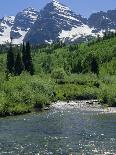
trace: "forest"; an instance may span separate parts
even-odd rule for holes
[[[98,37],[86,43],[83,43],[67,45],[61,42],[55,42],[50,45],[46,44],[33,46],[29,44],[29,42],[20,46],[14,46],[11,44],[5,46],[3,45],[0,46],[0,116],[5,116],[21,114],[31,112],[35,109],[40,109],[40,110],[49,105],[53,102],[59,101],[80,100],[95,99],[99,100],[102,105],[107,106],[116,106],[116,33],[109,33],[105,34],[103,38]]]

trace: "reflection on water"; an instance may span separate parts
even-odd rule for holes
[[[0,119],[0,155],[116,155],[116,114],[104,114],[102,113],[76,109],[76,108],[67,109],[67,108],[62,109],[57,109],[54,107],[49,111],[38,114],[31,114],[23,116],[13,117]]]

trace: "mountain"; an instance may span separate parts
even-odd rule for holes
[[[37,11],[31,7],[23,10],[24,11],[19,12],[15,17],[11,16],[5,17],[2,19],[0,19],[0,44],[5,44],[6,42],[10,42],[10,38],[12,37],[13,39],[13,43],[16,44],[20,44],[24,41],[29,41],[33,44],[50,43],[51,43],[58,40],[62,41],[66,43],[79,42],[86,41],[91,38],[95,37],[98,35],[103,36],[103,32],[108,31],[115,31],[116,29],[116,9],[114,10],[110,10],[106,12],[101,11],[96,13],[94,13],[87,19],[82,16],[75,13],[68,7],[62,4],[56,0],[52,0],[52,2],[48,3],[41,11]]]
[[[98,33],[106,31],[115,31],[116,29],[116,9],[114,10],[110,10],[106,12],[101,11],[97,13],[93,13],[89,18],[88,20],[88,24],[90,27],[94,27],[95,31],[94,32]]]
[[[22,43],[24,38],[26,34],[30,29],[37,19],[39,15],[39,12],[34,9],[30,7],[31,8],[28,8],[24,10],[23,11],[18,13],[15,18],[13,27],[12,27],[10,35],[13,39],[13,43],[15,44],[19,44]]]
[[[44,9],[40,11],[40,17],[35,23],[31,29],[27,34],[25,38],[25,41],[29,40],[30,42],[35,44],[38,43],[44,43],[42,42],[50,43],[54,41],[60,40],[64,42],[72,42],[76,40],[82,38],[80,39],[90,36],[94,36],[94,34],[92,32],[93,29],[88,27],[87,23],[87,19],[81,16],[82,15],[77,15],[67,7],[59,3],[58,1],[54,0],[52,2],[47,4]]]
[[[4,18],[0,20],[0,44],[4,44],[8,42],[10,42],[10,33],[13,26],[15,17],[13,16],[6,16],[8,17],[4,17]]]

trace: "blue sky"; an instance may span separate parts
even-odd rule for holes
[[[58,0],[62,3],[69,6],[69,7],[77,13],[81,14],[86,17],[88,17],[91,13],[96,12],[101,10],[105,11],[109,9],[115,9],[116,7],[116,0]],[[35,8],[38,9],[42,9],[47,3],[51,1],[52,0],[0,0],[0,18],[4,16],[11,15],[16,15],[16,13],[30,6]]]

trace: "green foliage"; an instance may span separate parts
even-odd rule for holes
[[[24,70],[28,72],[32,75],[34,75],[34,67],[32,61],[31,51],[29,42],[26,43],[26,49],[24,44],[23,42],[22,55],[20,52],[18,47],[13,48],[11,43],[10,46],[10,47],[7,53],[7,60],[6,65],[7,77],[9,73],[10,74],[15,75],[20,75]]]
[[[0,114],[5,114],[5,109],[8,115],[9,114],[20,113],[22,108],[22,112],[27,112],[31,111],[33,107],[35,107],[42,108],[43,106],[48,104],[53,93],[54,89],[54,82],[50,79],[52,78],[43,79],[45,78],[40,78],[39,76],[35,76],[31,77],[29,74],[25,73],[24,73],[19,76],[11,77],[10,78],[8,81],[3,80],[5,81],[1,84],[0,90],[1,89],[0,97],[1,99],[0,112],[3,112]]]
[[[10,44],[10,48],[8,52],[7,53],[7,72],[13,74],[14,72],[14,64],[15,66],[14,54],[12,46],[12,44]]]
[[[22,54],[22,60],[24,65],[24,69],[25,69],[26,63],[26,50],[24,42],[23,41]]]
[[[97,88],[92,87],[85,85],[81,86],[83,85],[68,84],[64,84],[66,85],[58,85],[56,88],[56,96],[58,100],[77,100],[92,99],[96,99],[97,97]]]
[[[0,115],[14,115],[33,111],[34,108],[43,108],[51,103],[51,102],[59,100],[90,99],[99,99],[102,104],[106,104],[110,106],[116,106],[116,37],[114,36],[110,37],[106,39],[99,38],[88,43],[69,45],[65,45],[61,43],[55,43],[51,45],[43,45],[31,48],[28,43],[25,48],[24,44],[22,48],[22,53],[18,54],[19,52],[19,47],[13,47],[12,52],[13,50],[13,61],[8,61],[11,56],[9,52],[6,57],[6,54],[2,52],[0,55],[0,104]],[[15,72],[17,76],[14,76],[10,74],[6,74],[6,66],[10,73]],[[25,71],[22,71],[22,67],[20,68],[18,67],[22,65],[21,58],[24,65]],[[16,63],[14,66],[14,62]],[[35,70],[34,72],[33,67]]]
[[[22,56],[23,54],[22,58],[25,70],[26,71],[30,73],[32,75],[34,75],[34,69],[32,61],[31,52],[30,46],[29,42],[26,43],[26,48],[25,48],[23,43]]]
[[[109,84],[111,85],[106,85],[102,87],[101,88],[99,92],[99,99],[100,99],[102,104],[106,104],[110,106],[115,106],[116,108],[116,86],[115,88],[116,85],[115,85]]]
[[[20,75],[22,72],[24,68],[22,60],[20,53],[18,53],[16,58],[15,63],[14,69],[15,75]]]
[[[83,71],[84,73],[89,72],[91,72],[98,75],[99,73],[99,66],[97,58],[94,54],[95,53],[91,53],[89,54],[88,54],[83,62],[83,69],[84,67]]]
[[[116,66],[116,59],[114,56],[111,61],[107,62],[102,64],[100,68],[100,74],[101,76],[106,75],[112,75],[110,76],[115,75],[116,75],[116,68],[115,70]]]
[[[64,80],[66,76],[66,73],[63,68],[57,68],[53,70],[51,75],[52,77],[53,78],[57,80],[61,80],[59,79]]]
[[[51,73],[53,66],[53,61],[51,56],[49,55],[47,55],[44,59],[43,63],[42,64],[42,68],[45,73]]]

